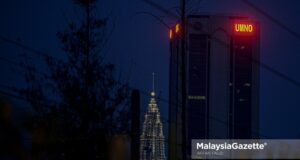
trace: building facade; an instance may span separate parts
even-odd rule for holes
[[[159,109],[156,102],[154,89],[151,93],[151,96],[146,113],[145,114],[143,126],[142,131],[142,133],[140,137],[140,160],[166,160],[165,151],[165,139],[163,133],[163,125],[161,121]]]
[[[192,15],[187,17],[185,42],[186,46],[184,55],[186,60],[185,66],[186,78],[186,118],[185,122],[186,140],[187,144],[182,144],[182,112],[181,105],[185,102],[181,100],[182,91],[181,89],[182,75],[182,69],[181,35],[176,26],[172,31],[170,46],[170,92],[169,119],[170,123],[169,128],[169,151],[170,159],[181,159],[182,154],[186,154],[189,159],[191,151],[191,139],[245,139],[258,138],[259,120],[259,65],[256,64],[259,60],[259,24],[253,20],[246,17],[230,16],[204,15]],[[186,153],[183,153],[182,147],[186,147]]]

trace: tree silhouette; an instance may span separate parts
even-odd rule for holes
[[[25,89],[19,89],[19,93],[25,96],[33,107],[35,115],[30,122],[33,132],[33,159],[107,159],[107,150],[110,138],[115,134],[126,133],[128,128],[128,104],[127,106],[128,87],[116,80],[115,72],[115,67],[113,64],[105,63],[103,59],[103,49],[107,41],[108,18],[98,18],[95,12],[96,4],[96,0],[74,0],[74,3],[79,5],[83,12],[84,18],[81,22],[71,21],[66,29],[62,32],[57,33],[58,38],[62,44],[62,49],[66,58],[62,60],[49,56],[41,57],[49,70],[48,74],[38,74],[35,67],[28,63],[24,64],[30,69],[25,74],[25,78],[28,85]]]

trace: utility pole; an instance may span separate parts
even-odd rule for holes
[[[184,160],[188,159],[186,157],[186,135],[186,56],[185,47],[186,41],[185,43],[186,33],[186,11],[186,5],[185,0],[181,0],[181,26],[182,30],[181,34],[181,42],[182,66],[181,65],[182,72],[182,147],[182,159]]]

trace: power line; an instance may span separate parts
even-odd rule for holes
[[[21,100],[27,102],[29,101],[26,97],[19,96],[5,91],[4,90],[0,90],[0,93],[7,96]],[[168,99],[160,97],[157,97],[157,100],[167,104],[168,105],[177,106],[177,104],[171,103],[170,103]],[[209,116],[209,118],[218,122],[225,125],[228,125],[228,123],[217,118],[212,116]],[[142,94],[148,97],[149,97],[149,92],[145,91],[141,89],[138,89],[140,92]],[[253,130],[252,134],[259,135],[262,137],[268,138],[268,136],[263,135],[257,132],[254,132]],[[8,87],[4,85],[0,85],[0,87],[15,91],[10,87]],[[128,89],[133,90],[137,88],[127,85]],[[119,81],[116,81],[118,85],[124,85],[123,82]],[[162,117],[163,121],[167,122],[171,122],[170,121]],[[47,74],[40,72],[36,72],[40,74],[46,75]],[[46,104],[42,103],[42,105],[44,105],[48,106],[48,104]],[[12,63],[16,65],[18,64],[14,63]],[[39,103],[41,103],[39,100],[38,104]],[[241,128],[239,125],[238,128]],[[205,115],[201,115],[199,116],[203,116]],[[32,71],[35,72],[37,71]],[[57,102],[52,102],[55,103]],[[29,100],[31,101],[33,100]]]
[[[294,79],[289,77],[288,75],[284,74],[281,72],[266,64],[256,59],[255,59],[252,57],[245,55],[245,57],[246,57],[253,63],[267,70],[272,73],[278,77],[283,79],[292,84],[300,88],[300,82]],[[230,45],[225,42],[214,36],[212,36],[212,39],[215,41],[228,48],[230,48]]]
[[[159,100],[160,101],[169,105],[177,106],[176,105],[176,104],[169,103],[169,101],[168,100],[164,98],[158,97],[157,99],[159,104]],[[219,119],[216,118],[212,116],[211,116],[208,118],[218,122],[219,123],[224,125],[228,125],[228,123]],[[255,135],[259,135],[260,137],[269,138],[271,137],[267,136],[266,136],[254,131],[252,131],[252,134]],[[140,93],[148,97],[149,97],[149,93],[148,92],[138,89],[139,90],[140,90]],[[163,122],[166,123],[170,123],[170,120],[167,119],[163,117],[161,117]],[[238,129],[247,129],[244,127],[238,126]],[[200,129],[199,128],[199,127],[195,126],[194,130]],[[198,116],[206,116],[202,114],[200,115]],[[222,137],[218,137],[214,136],[217,138],[221,138]],[[130,87],[128,87],[131,89],[134,89]]]
[[[181,17],[174,14],[168,10],[164,8],[158,4],[156,3],[151,0],[145,0],[143,1],[150,5],[162,12],[167,15],[172,15],[174,18],[178,19]]]
[[[5,38],[1,36],[0,35],[0,39],[4,41],[8,42],[22,48],[27,50],[33,53],[35,53],[39,55],[47,56],[48,57],[49,55],[39,51],[30,47],[24,45],[15,41],[10,40]],[[169,13],[168,11],[167,13]],[[168,104],[168,101],[167,102]]]
[[[51,58],[61,61],[61,60],[55,57],[50,56],[50,54],[43,52],[28,46],[16,41],[12,40],[1,35],[0,36],[0,40],[4,41],[5,42],[9,43],[25,50],[35,54],[39,56],[48,57],[46,58]]]
[[[263,63],[258,60],[251,58],[253,57],[248,57],[252,62],[269,71],[275,75],[277,75],[279,77],[284,79],[300,88],[300,82],[297,81],[282,73]],[[178,18],[178,17],[172,13],[166,10],[162,7],[156,3],[153,2],[148,0],[143,0],[147,3],[157,9],[161,11],[167,15],[173,18],[179,19]],[[225,42],[221,40],[216,37],[212,37],[212,39],[216,40],[222,44],[225,44],[227,48],[231,47]],[[217,120],[221,122],[226,125],[227,125],[227,123],[219,120],[215,118],[210,116],[209,118],[212,119]],[[262,135],[261,134],[256,132],[252,132],[252,134],[256,135],[260,135],[262,137],[267,137]],[[235,126],[239,128],[241,127],[237,126]],[[169,103],[168,101],[167,103]],[[170,105],[172,105],[171,103]]]
[[[1,90],[0,89],[0,93],[7,96],[15,98],[21,100],[28,102],[28,101],[29,100],[24,97],[9,93],[5,91]],[[209,118],[213,120],[217,121],[225,125],[229,125],[224,121],[220,120],[214,117],[210,116]],[[160,100],[164,103],[168,104],[169,105],[177,105],[175,104],[170,104],[168,100],[164,98],[158,98],[158,100]],[[256,132],[252,132],[252,134],[259,135],[262,137],[266,137],[266,138],[269,136],[261,135],[260,133]],[[138,89],[142,92],[141,93],[147,96],[149,96],[149,93],[140,89]],[[137,88],[131,87],[129,85],[129,88],[130,90],[135,89]],[[47,75],[41,72],[33,71],[44,75]],[[12,63],[14,62],[10,61],[11,64],[17,65],[17,63]],[[277,70],[271,70],[273,71],[277,74],[279,73],[275,71]],[[299,84],[297,81],[294,83]],[[3,59],[4,58],[0,58],[2,61]],[[122,85],[124,85],[123,82]],[[23,66],[18,66],[21,67]],[[273,68],[268,68],[271,69]],[[287,78],[289,77],[284,77]],[[45,105],[47,104],[42,104]],[[199,115],[202,116],[204,115]],[[9,62],[8,60],[7,62]],[[267,67],[266,65],[265,67]],[[24,67],[23,69],[25,69]],[[166,121],[168,121],[167,119]]]
[[[256,11],[264,16],[280,27],[285,30],[293,36],[298,39],[300,39],[300,34],[297,32],[291,29],[283,23],[269,14],[267,12],[260,8],[258,6],[251,2],[247,0],[240,0],[252,8]]]
[[[4,95],[18,99],[24,101],[29,102],[27,101],[29,100],[24,97],[20,96],[7,92],[3,90],[0,90],[0,94],[1,93]],[[160,97],[157,97],[158,101],[160,101],[168,105],[171,105],[176,106],[176,104],[174,104],[170,103],[168,99]],[[209,118],[225,125],[229,125],[224,121],[220,120],[212,116],[209,117]],[[137,89],[140,90],[140,93],[148,97],[149,96],[149,92],[145,91],[141,89]],[[15,91],[12,87],[8,87],[4,85],[0,85],[0,87]],[[17,65],[22,68],[23,66],[13,62],[6,59],[4,59],[8,62],[10,62],[14,65]],[[254,132],[252,133],[257,135],[259,135],[263,137],[267,137],[267,136],[259,134],[260,133]],[[137,88],[128,85],[128,88],[131,90],[133,90]],[[124,85],[121,81],[117,81],[117,84],[120,85]],[[45,75],[47,74],[40,72],[34,71],[32,72],[36,72],[36,73]],[[164,122],[168,122],[170,121],[162,117],[162,118]],[[2,60],[5,58],[0,57],[0,60]],[[205,115],[201,115],[199,116],[203,116]],[[23,69],[25,69],[24,67]],[[44,103],[43,105],[45,105]]]
[[[157,20],[167,28],[169,29],[172,28],[159,17],[149,12],[136,12],[134,16],[139,15],[147,15],[151,16]]]
[[[289,77],[289,76],[279,71],[268,65],[264,63],[259,60],[255,59],[251,57],[247,57],[250,58],[252,62],[256,64],[265,69],[276,76],[283,79],[292,84],[300,88],[300,83],[299,81]],[[222,44],[228,48],[230,48],[230,46],[224,41],[220,39],[215,36],[212,36],[211,38],[221,44]],[[145,2],[159,10],[162,8],[162,7],[157,4],[153,2],[150,3],[149,0],[144,0],[144,2]],[[177,18],[178,20],[178,17],[172,13],[164,10],[162,12],[169,16],[173,18]],[[204,32],[204,34],[209,34],[208,32]],[[158,6],[160,7],[157,7]],[[299,37],[300,39],[300,36]]]
[[[254,63],[267,70],[277,76],[283,79],[300,88],[300,82],[291,78],[288,76],[267,65],[263,63],[258,60],[251,58],[253,57],[247,57]],[[230,46],[225,42],[221,40],[216,37],[212,37],[213,39],[229,48]],[[148,3],[149,2],[148,0],[144,0],[145,2],[158,9],[159,10],[163,7],[156,7],[160,5],[157,4],[154,4],[154,2]],[[170,12],[163,10],[162,12],[174,18],[178,18],[178,17]],[[214,118],[212,117],[211,117],[209,118]]]
[[[161,101],[161,102],[171,106],[175,106],[176,108],[177,104],[173,103],[171,103],[168,99],[161,97],[157,97],[158,102]],[[228,124],[228,123],[213,116],[209,116],[208,118],[218,122],[222,124],[227,126]],[[264,135],[256,131],[251,131],[252,134],[256,136],[257,135],[261,136],[259,137],[268,138],[272,138],[272,137]],[[148,97],[149,97],[149,92],[145,91],[141,89],[138,89],[140,92],[142,94]],[[238,129],[248,129],[246,128],[245,127],[234,124]],[[134,90],[132,89],[137,89],[129,86],[129,89]],[[165,121],[170,122],[170,120],[168,120],[162,117],[162,119],[165,119]],[[202,115],[198,115],[201,116],[205,116],[204,114],[200,114]]]
[[[35,69],[30,67],[23,64],[20,64],[16,62],[3,57],[0,57],[0,61],[4,62],[8,64],[10,64],[17,67],[22,70],[30,72],[34,72],[38,74],[36,75],[46,76],[46,77],[48,76],[44,73]]]
[[[278,25],[287,31],[294,36],[298,38],[300,38],[300,34],[292,30],[285,25],[281,22],[276,19],[266,12],[259,8],[259,7],[252,3],[247,0],[240,0],[243,2],[253,8],[258,12],[265,16]],[[262,63],[258,60],[254,60],[257,64],[262,66],[262,67],[276,75],[286,80],[299,87],[300,87],[300,82],[295,80],[294,80],[288,76],[278,71],[267,65]],[[36,54],[49,57],[49,54],[42,52],[31,47],[25,45],[18,42],[4,37],[0,35],[0,39],[3,41],[10,43],[26,50]],[[165,9],[156,3],[153,2],[148,0],[143,0],[147,3],[161,11],[166,14],[173,17],[179,18],[178,16]],[[154,15],[148,12],[139,12],[142,14],[149,14],[153,16]],[[168,25],[164,23],[163,24],[168,27]]]
[[[20,100],[21,100],[25,102],[29,102],[29,100],[25,97],[10,93],[6,91],[0,89],[0,93],[3,95],[14,98]],[[228,125],[228,123],[217,118],[212,116],[208,116],[210,117],[208,118],[216,121],[224,125]],[[170,103],[168,102],[170,101],[164,98],[158,97],[158,101],[160,101],[169,105],[173,105],[176,106],[176,104]],[[271,137],[263,135],[258,132],[252,131],[252,134],[257,135],[261,136],[259,137],[269,138]],[[148,97],[149,95],[149,93],[148,92],[141,89],[137,89],[140,90],[140,93]],[[131,90],[136,89],[136,88],[129,86],[127,87]],[[41,101],[36,101],[31,99],[30,101],[41,103]],[[11,88],[3,85],[0,85],[3,88]],[[42,103],[41,105],[49,106],[48,104]],[[240,126],[235,126],[238,127],[240,129],[244,129],[244,128]],[[168,122],[170,121],[166,119],[163,121]],[[119,85],[121,83],[123,86],[123,84],[124,83],[118,82]],[[203,115],[198,115],[201,116],[205,116]],[[164,119],[163,116],[162,119]]]
[[[20,100],[27,102],[28,102],[26,98],[24,97],[13,94],[0,89],[0,94],[2,94],[2,95],[14,98]]]

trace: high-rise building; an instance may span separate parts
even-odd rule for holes
[[[182,154],[186,154],[188,158],[191,153],[191,139],[245,139],[258,138],[259,112],[259,66],[255,63],[259,61],[259,24],[255,21],[247,17],[231,16],[205,15],[191,15],[187,17],[185,26],[186,28],[185,43],[186,45],[184,54],[186,61],[184,66],[186,74],[186,117],[184,130],[186,133],[186,144],[182,144],[182,90],[181,86],[182,80],[182,68],[181,33],[180,26],[176,25],[170,32],[170,59],[169,122],[169,155],[170,159],[182,159]],[[186,153],[182,153],[182,147],[186,147]]]
[[[153,78],[153,89],[151,93],[151,96],[146,113],[145,114],[143,126],[142,131],[142,133],[140,137],[140,160],[164,160],[166,159],[165,152],[165,139],[163,133],[163,125],[161,121],[159,109],[157,105],[155,95],[156,97],[154,90],[154,76]]]

